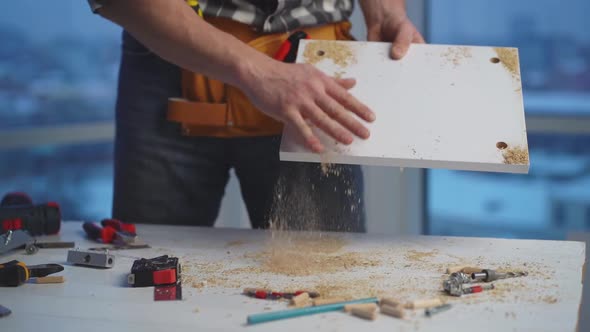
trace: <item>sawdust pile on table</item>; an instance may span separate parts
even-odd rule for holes
[[[310,238],[293,237],[285,233],[277,236],[268,244],[266,249],[252,256],[260,265],[260,271],[290,276],[308,276],[335,272],[369,266],[377,266],[379,261],[356,252],[348,252],[342,249],[345,243],[342,239],[331,237],[326,237],[310,235]]]
[[[256,245],[251,249],[246,248],[252,244],[244,243],[239,246],[241,250],[220,255],[215,261],[199,259],[199,254],[181,257],[183,268],[183,286],[202,292],[240,294],[243,288],[249,287],[282,291],[312,290],[320,293],[322,297],[339,297],[350,299],[374,296],[393,296],[404,301],[409,301],[424,298],[440,297],[449,302],[476,303],[488,302],[513,303],[554,303],[558,301],[556,296],[559,285],[555,281],[555,272],[550,270],[544,264],[519,262],[514,260],[502,262],[489,260],[483,256],[467,259],[442,253],[438,250],[419,249],[402,246],[390,247],[380,246],[353,250],[346,236],[327,234],[303,233],[290,235],[288,240],[269,237],[263,246]],[[449,276],[444,273],[446,267],[464,264],[513,271],[528,270],[529,276],[525,279],[517,278],[495,281],[496,289],[473,296],[455,297],[448,296],[441,291],[441,282]],[[212,248],[211,254],[220,253]],[[538,293],[539,287],[545,290]],[[278,244],[282,249],[277,252]]]

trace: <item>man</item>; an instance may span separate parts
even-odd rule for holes
[[[99,14],[125,28],[118,92],[113,217],[132,222],[168,223],[212,226],[216,218],[230,169],[235,169],[253,228],[266,228],[272,220],[290,228],[309,228],[331,230],[364,231],[364,204],[362,200],[362,174],[359,166],[341,166],[329,172],[315,164],[281,163],[277,160],[281,129],[293,131],[310,150],[321,154],[323,146],[311,129],[312,124],[342,144],[350,144],[354,138],[367,139],[370,133],[361,121],[375,121],[374,113],[346,91],[356,84],[353,78],[339,79],[329,77],[310,65],[282,63],[270,57],[280,41],[285,40],[292,31],[302,29],[319,39],[346,39],[349,27],[345,21],[352,12],[352,0],[327,0],[201,1],[204,20],[197,15],[194,0],[104,0],[90,2]],[[406,15],[404,0],[360,0],[371,41],[393,41],[392,58],[400,59],[412,43],[424,41]],[[165,119],[182,122],[181,126]]]

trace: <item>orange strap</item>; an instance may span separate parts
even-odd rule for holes
[[[223,103],[216,103],[196,102],[181,98],[169,98],[168,105],[167,120],[182,123],[189,123],[193,125],[212,127],[217,127],[232,126],[229,117],[230,113],[227,110],[227,104]]]

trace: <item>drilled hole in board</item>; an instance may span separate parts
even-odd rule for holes
[[[317,53],[318,56],[324,56],[325,54],[326,53],[322,50],[318,50]]]
[[[499,63],[501,60],[497,57],[493,57],[490,59],[490,63],[491,62],[495,64]]]
[[[496,143],[496,147],[501,150],[503,150],[507,148],[508,146],[508,144],[504,142],[501,141]]]

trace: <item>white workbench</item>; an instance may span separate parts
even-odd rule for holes
[[[151,331],[201,331],[205,330],[296,331],[320,330],[337,331],[383,330],[420,331],[455,331],[459,330],[496,331],[575,331],[582,291],[582,280],[585,246],[579,242],[430,237],[395,238],[362,234],[339,234],[347,243],[343,250],[373,257],[381,263],[330,275],[306,277],[288,277],[269,274],[249,275],[247,267],[257,264],[252,254],[260,251],[270,234],[264,231],[186,227],[140,226],[138,230],[141,237],[152,245],[151,249],[116,251],[117,258],[114,269],[106,270],[66,265],[66,249],[41,249],[37,255],[29,256],[19,253],[1,256],[1,262],[17,259],[29,264],[59,263],[65,266],[66,283],[43,285],[28,283],[16,288],[0,288],[0,303],[12,310],[12,315],[0,319],[0,331]],[[250,299],[240,294],[242,287],[286,287],[290,283],[300,283],[347,278],[372,282],[404,299],[416,299],[439,295],[444,266],[470,262],[494,268],[505,267],[530,268],[530,277],[497,281],[497,290],[448,300],[454,305],[451,310],[426,319],[421,311],[416,311],[405,321],[383,316],[372,322],[359,319],[340,312],[329,313],[251,326],[245,325],[247,315],[286,308],[285,302]],[[151,258],[164,254],[179,256],[187,268],[185,273],[193,275],[193,284],[184,283],[184,301],[153,302],[153,288],[131,288],[126,285],[126,276],[135,257]],[[97,247],[96,243],[85,240],[80,223],[64,223],[60,238],[69,241],[74,240],[80,248]],[[221,287],[211,284],[193,288],[200,278],[207,280],[223,269],[234,269],[232,273],[226,273]],[[219,268],[212,272],[213,264]]]

